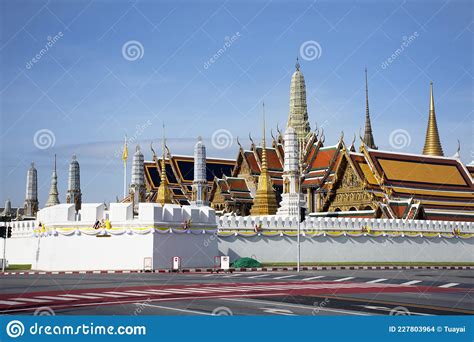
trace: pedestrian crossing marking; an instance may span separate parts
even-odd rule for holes
[[[411,280],[413,281],[409,281],[401,284],[402,285],[411,285],[416,284],[422,282],[419,280]]]
[[[347,278],[343,278],[334,280],[334,282],[341,282],[354,279],[356,277],[345,277]]]
[[[384,278],[379,278],[381,279],[370,280],[372,281],[368,281],[365,283],[372,284],[378,283],[388,280]]]
[[[315,277],[311,277],[302,279],[304,281],[309,281],[311,280],[324,278],[326,276],[313,276]]]
[[[283,276],[272,278],[276,280],[279,279],[283,279],[297,276],[295,275],[285,275],[287,276]]]
[[[70,301],[77,300],[77,298],[68,298],[56,296],[36,296],[35,298],[43,299],[47,299],[53,301],[57,300],[64,301]]]

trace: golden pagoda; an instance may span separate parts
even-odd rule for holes
[[[268,172],[267,166],[266,151],[265,128],[265,120],[264,103],[263,106],[263,130],[262,153],[262,161],[261,172],[258,179],[258,185],[256,193],[250,213],[253,216],[271,215],[275,215],[277,211],[277,203],[275,190],[274,190],[271,178]]]
[[[434,103],[433,90],[433,82],[430,82],[430,99],[429,118],[426,135],[424,148],[423,149],[423,155],[439,156],[443,156],[444,155],[440,141],[439,134],[437,126]]]
[[[156,202],[162,204],[162,205],[167,204],[171,204],[172,202],[171,196],[171,192],[169,187],[166,174],[165,153],[165,133],[164,124],[163,126],[163,130],[162,149],[161,172],[160,184],[158,189],[157,191]]]

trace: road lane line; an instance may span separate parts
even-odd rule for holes
[[[334,280],[334,282],[341,282],[353,279],[355,279],[355,277],[345,277],[347,278],[343,278]]]
[[[401,284],[399,285],[411,285],[416,284],[421,282],[423,281],[417,280],[411,280],[413,281],[409,281]]]
[[[297,276],[295,275],[285,275],[287,276],[283,276],[272,278],[276,280],[279,279],[283,279]]]
[[[224,278],[228,278],[240,276],[245,275],[240,273],[239,274],[235,274],[224,276]]]
[[[198,314],[202,315],[213,316],[213,314],[211,313],[198,311],[187,309],[182,309],[169,307],[152,304],[146,303],[136,304],[138,305],[152,307],[156,308],[169,310],[183,312],[194,314]]]
[[[297,304],[283,303],[263,300],[241,299],[221,298],[221,300],[241,302],[245,302],[257,304],[263,305],[262,304],[288,307],[299,308],[313,311],[316,308],[313,306],[308,306]],[[360,312],[331,309],[326,307],[322,308],[323,307],[317,307],[317,310],[321,311],[325,311],[334,312],[353,315],[364,316],[369,316],[370,314]]]
[[[308,281],[316,279],[324,278],[326,276],[314,276],[316,277],[312,277],[301,279],[304,281]]]
[[[370,284],[378,283],[388,280],[384,278],[381,278],[379,279],[368,281],[365,283]]]
[[[449,283],[439,286],[441,288],[448,288],[453,287],[459,285],[459,283]]]

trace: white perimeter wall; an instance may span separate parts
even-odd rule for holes
[[[474,262],[474,239],[410,237],[348,237],[325,237],[321,236],[308,238],[301,236],[301,262],[308,262],[450,262]],[[229,255],[232,262],[240,257],[251,257],[263,263],[274,262],[296,262],[297,249],[296,237],[277,236],[273,237],[256,236],[252,237],[232,236],[228,237],[219,237],[218,242],[218,247],[221,255]]]
[[[98,237],[84,234],[67,236],[60,235],[37,238],[33,237],[13,238],[7,240],[6,256],[9,264],[31,264],[33,269],[49,271],[84,270],[143,270],[144,257],[153,257],[154,269],[171,267],[171,260],[173,256],[181,256],[183,267],[208,267],[212,265],[213,256],[218,255],[217,246],[217,240],[209,242],[210,234],[173,234],[149,233],[147,234],[130,234],[114,235],[110,237]],[[0,255],[3,256],[3,244],[1,242]]]

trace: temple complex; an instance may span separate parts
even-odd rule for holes
[[[343,132],[335,144],[327,144],[323,129],[311,129],[308,115],[305,79],[298,59],[290,83],[288,120],[284,135],[277,127],[276,134],[271,131],[271,141],[267,147],[264,118],[262,145],[256,145],[249,133],[250,145],[248,149],[244,148],[237,138],[238,150],[235,159],[213,158],[207,157],[204,143],[200,137],[195,145],[193,156],[173,155],[167,145],[163,127],[161,158],[157,156],[151,145],[152,161],[146,161],[138,145],[133,156],[131,180],[127,196],[119,202],[132,202],[136,214],[140,203],[153,203],[179,205],[211,206],[219,216],[225,215],[248,216],[286,215],[290,216],[374,218],[467,221],[474,221],[474,188],[473,184],[474,164],[466,165],[460,160],[459,150],[453,157],[445,157],[440,140],[436,116],[432,81],[430,85],[428,120],[425,142],[422,155],[379,150],[375,144],[374,133],[370,116],[367,69],[365,71],[365,128],[357,149],[355,136],[349,146],[345,144]],[[79,164],[74,155],[69,168],[67,203],[73,203],[77,213],[81,207],[81,197]],[[27,176],[27,188],[24,211],[24,217],[34,217],[38,208],[36,168],[32,164]],[[56,167],[55,160],[47,207],[59,204]]]

